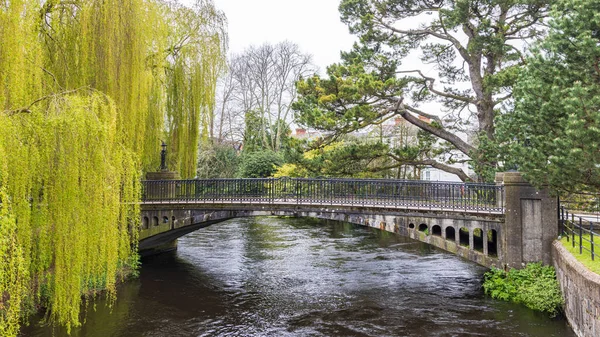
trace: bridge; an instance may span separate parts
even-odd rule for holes
[[[539,191],[527,184],[516,171],[497,175],[496,184],[487,184],[371,179],[314,179],[292,178],[238,179],[197,179],[191,180],[163,179],[172,176],[156,173],[143,182],[142,211],[142,224],[139,247],[142,254],[173,247],[177,238],[195,230],[232,218],[255,216],[282,216],[309,217],[353,223],[372,227],[406,236],[456,254],[487,267],[518,267],[524,263],[538,261],[551,263],[551,243],[558,236],[557,200],[544,191]]]

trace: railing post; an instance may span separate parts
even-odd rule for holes
[[[594,261],[595,255],[594,247],[594,243],[593,236],[594,236],[593,229],[593,223],[594,222],[590,221],[590,237],[591,251],[591,255],[592,261]]]
[[[582,219],[583,218],[579,217],[579,242],[580,254],[582,254],[583,248],[583,228]]]
[[[564,233],[564,207],[562,206],[560,206],[559,210],[559,236],[563,237],[562,236]],[[560,201],[559,204],[560,205]]]
[[[497,206],[500,210],[502,212],[504,211],[505,203],[504,177],[504,173],[500,172],[495,173],[496,195],[496,204]]]
[[[330,179],[328,181],[328,189],[330,197],[330,205],[333,205],[334,201],[334,186],[333,181],[334,180]]]
[[[572,218],[571,224],[572,228],[571,230],[572,234],[572,246],[574,249],[575,245],[575,225],[574,214],[571,214]]]
[[[299,205],[300,203],[300,197],[301,193],[299,184],[300,180],[299,179],[301,178],[295,178],[295,188],[296,200],[296,204]]]
[[[568,242],[571,240],[570,236],[568,232],[568,223],[569,215],[568,210],[566,210],[563,206],[563,213],[564,211],[563,220],[563,229]]]
[[[269,203],[272,204],[274,203],[275,189],[275,187],[274,178],[269,178],[268,184],[269,186]]]

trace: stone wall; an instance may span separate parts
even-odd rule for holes
[[[563,246],[559,241],[554,241],[552,252],[558,280],[565,300],[565,315],[572,328],[579,337],[595,337],[600,336],[600,275],[590,271],[572,256]]]

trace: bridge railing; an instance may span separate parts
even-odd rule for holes
[[[585,218],[585,215],[577,215],[570,213],[564,206],[559,209],[559,223],[560,227],[559,234],[561,237],[565,237],[569,243],[570,240],[573,250],[578,250],[580,254],[590,254],[591,260],[594,261],[600,250],[600,223],[595,219]]]
[[[208,179],[143,181],[143,202],[172,202],[229,203],[257,203],[302,204],[397,207],[432,209],[445,209],[488,212],[504,212],[504,186],[489,184],[373,179],[322,179],[300,178],[258,178],[256,179]]]

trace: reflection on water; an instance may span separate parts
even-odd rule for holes
[[[94,309],[88,309],[85,326],[73,332],[73,336],[492,336],[574,336],[564,320],[553,320],[520,306],[489,299],[483,296],[480,281],[485,269],[427,245],[389,233],[348,224],[295,218],[250,218],[232,220],[196,231],[180,239],[178,252],[144,259],[140,279],[120,286],[117,302],[110,312],[100,300]],[[64,331],[38,327],[34,324],[22,332],[27,336],[64,336]]]

